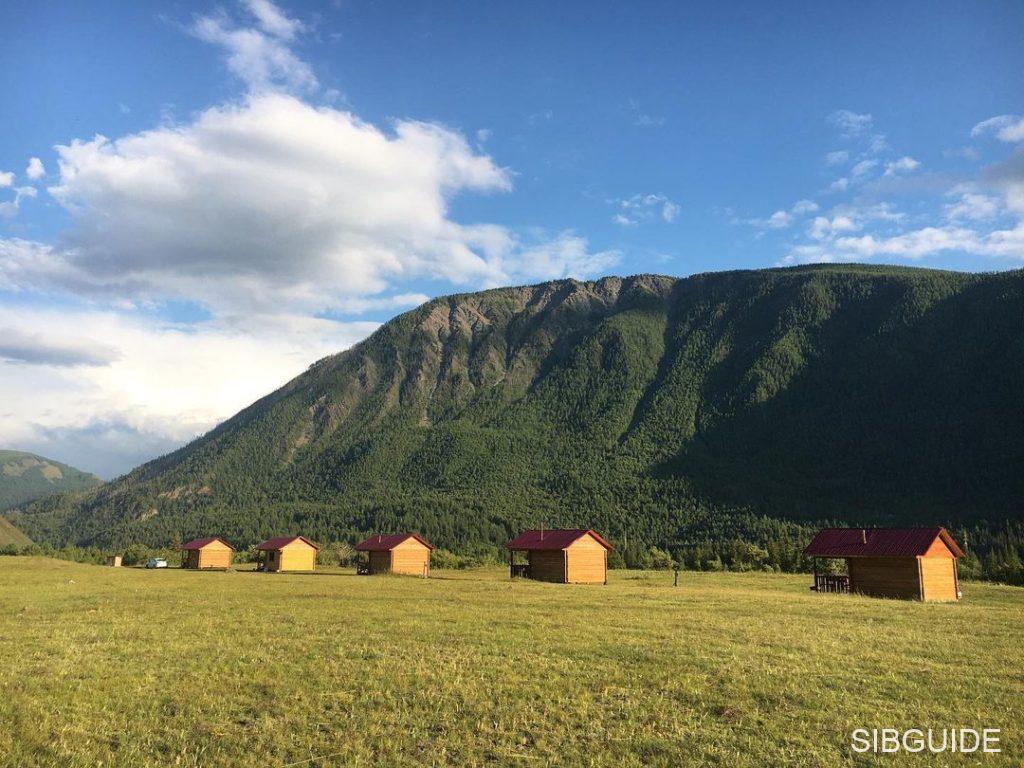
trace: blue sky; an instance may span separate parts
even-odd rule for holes
[[[348,347],[384,320],[430,296],[508,283],[643,272],[675,274],[825,261],[862,261],[972,270],[1024,267],[1024,47],[1021,3],[819,3],[793,4],[340,2],[8,2],[0,9],[0,66],[5,73],[0,154],[0,443],[43,453],[110,476],[178,445],[290,378],[318,357]]]

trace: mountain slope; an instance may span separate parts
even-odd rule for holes
[[[28,453],[10,450],[0,450],[0,512],[55,493],[83,490],[98,485],[101,481],[95,476],[61,463]]]
[[[36,540],[85,544],[165,543],[175,537],[220,533],[244,544],[264,535],[298,530],[323,539],[353,536],[362,531],[416,528],[445,546],[503,542],[516,529],[533,523],[595,525],[616,539],[656,543],[730,535],[738,520],[757,515],[792,521],[835,519],[867,523],[999,520],[1024,517],[1024,411],[1019,402],[1024,369],[1024,272],[976,275],[884,267],[820,267],[707,274],[684,279],[652,276],[549,283],[438,299],[396,318],[353,349],[325,359],[197,441],[82,496],[48,499],[12,519]]]
[[[19,530],[10,523],[7,519],[0,517],[0,549],[10,546],[20,548],[32,545],[32,541]]]

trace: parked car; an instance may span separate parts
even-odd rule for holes
[[[158,558],[154,557],[149,559],[146,563],[145,567],[148,569],[161,568],[167,568],[168,566],[166,559],[162,558]]]

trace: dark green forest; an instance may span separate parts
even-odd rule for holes
[[[1023,581],[1019,556],[1024,552],[1024,272],[969,274],[900,268],[847,265],[704,274],[682,279],[646,275],[586,282],[567,280],[437,299],[392,320],[359,345],[313,364],[305,373],[192,443],[95,490],[51,497],[9,517],[36,542],[55,547],[158,547],[199,535],[222,535],[243,548],[268,535],[301,533],[324,542],[350,542],[370,532],[416,530],[464,559],[497,557],[500,545],[525,526],[595,527],[615,543],[617,564],[658,566],[674,560],[693,568],[805,568],[799,551],[820,525],[944,525],[969,544],[968,572],[1005,581]]]

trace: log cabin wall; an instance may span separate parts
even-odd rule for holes
[[[887,557],[885,558],[851,558],[847,560],[851,592],[872,596],[911,599],[922,599],[920,572],[917,557]]]

